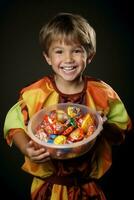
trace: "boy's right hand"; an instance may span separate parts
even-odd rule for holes
[[[33,141],[31,139],[26,145],[26,149],[25,149],[27,157],[29,157],[29,158],[32,162],[39,163],[43,163],[49,160],[50,160],[50,156],[49,152],[47,152],[45,148],[43,146],[39,145]]]

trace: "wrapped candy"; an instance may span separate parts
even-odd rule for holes
[[[72,106],[68,106],[66,110],[58,109],[51,110],[49,113],[44,115],[43,120],[38,126],[36,136],[42,140],[43,140],[49,143],[60,144],[64,144],[77,142],[83,140],[84,136],[86,138],[90,136],[94,131],[95,129],[95,125],[93,117],[88,113],[82,113],[81,109],[79,107],[71,105]]]

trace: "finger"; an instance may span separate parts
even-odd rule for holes
[[[44,159],[50,158],[50,156],[49,152],[45,152],[39,155],[34,155],[30,158],[34,161],[42,161]]]
[[[31,157],[38,157],[42,155],[43,156],[46,152],[47,151],[43,148],[39,149],[35,150],[37,149],[32,149],[31,152]]]
[[[42,152],[44,148],[44,152],[46,150],[43,146],[39,145],[33,141],[31,140],[30,140],[27,145],[27,148],[31,148],[36,150],[41,149],[42,149],[41,152]]]
[[[34,162],[39,164],[44,163],[51,160],[51,159],[52,158],[48,157],[40,160],[35,160]]]
[[[33,141],[33,144],[36,149],[44,148],[45,149],[43,146]]]

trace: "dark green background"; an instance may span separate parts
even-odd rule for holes
[[[1,185],[0,189],[2,194],[5,195],[5,200],[9,197],[15,200],[30,200],[30,187],[31,177],[20,169],[23,162],[23,157],[17,149],[8,147],[3,138],[3,125],[6,113],[9,109],[17,100],[20,89],[30,83],[51,72],[50,68],[43,60],[40,47],[38,43],[38,34],[41,27],[46,22],[52,17],[59,12],[71,12],[83,15],[96,30],[97,38],[97,53],[91,64],[87,66],[86,73],[87,74],[103,80],[112,86],[117,92],[123,101],[133,121],[134,115],[134,104],[133,106],[134,96],[132,86],[134,83],[133,73],[134,47],[132,14],[132,6],[129,1],[121,1],[95,0],[65,1],[57,0],[53,1],[47,0],[39,0],[33,1],[24,0],[14,1],[4,0],[0,2],[0,45],[1,87],[0,108],[1,126],[0,149],[0,181]],[[100,181],[100,183],[106,194],[109,200],[124,199],[130,199],[133,192],[132,186],[129,182],[133,177],[133,173],[134,165],[132,164],[133,158],[133,153],[134,137],[131,133],[126,139],[125,143],[120,146],[113,149],[113,165],[109,171]],[[5,187],[6,193],[2,192]]]

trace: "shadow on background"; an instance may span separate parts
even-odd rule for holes
[[[59,0],[51,1],[46,0],[26,1],[4,0],[0,2],[0,20],[1,24],[0,39],[0,55],[1,77],[0,79],[2,88],[0,115],[1,117],[1,124],[0,155],[1,153],[0,176],[1,184],[0,191],[5,197],[5,199],[9,197],[14,199],[25,200],[30,200],[30,186],[32,178],[20,169],[23,162],[23,157],[16,148],[9,148],[3,138],[3,125],[6,113],[13,104],[17,101],[19,92],[21,88],[45,75],[52,73],[50,68],[43,60],[40,47],[38,43],[38,34],[41,27],[46,22],[52,17],[59,12],[70,12],[80,14],[87,18],[89,22],[95,28],[97,36],[97,53],[92,63],[87,66],[86,73],[97,78],[99,78],[105,81],[115,89],[123,101],[133,121],[134,117],[134,108],[133,104],[134,96],[132,92],[133,78],[133,41],[132,18],[132,8],[129,1],[111,1],[109,2],[105,0],[100,1],[95,0],[91,1],[86,0],[74,1],[63,1]],[[108,200],[125,199],[130,199],[133,192],[133,189],[129,182],[133,177],[133,172],[134,166],[132,163],[133,154],[132,156],[134,141],[134,134],[130,133],[127,137],[125,143],[118,147],[113,147],[113,164],[111,168],[100,181],[100,184],[106,193]],[[3,191],[5,188],[7,192]]]

